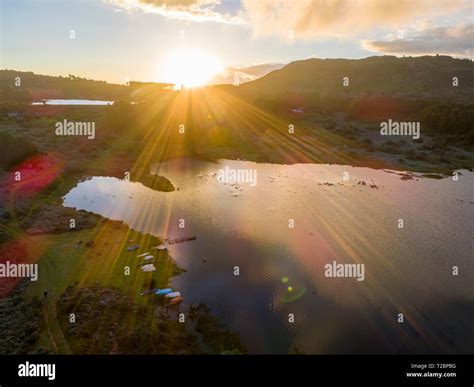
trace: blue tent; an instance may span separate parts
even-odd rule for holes
[[[166,289],[161,289],[157,291],[156,292],[155,294],[159,295],[159,296],[168,294],[173,292],[173,289],[169,288],[164,288]]]

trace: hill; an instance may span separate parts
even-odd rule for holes
[[[310,59],[293,62],[258,79],[242,85],[242,91],[254,94],[278,95],[291,92],[304,93],[314,93],[326,95],[344,95],[352,97],[371,94],[382,94],[394,97],[407,97],[421,99],[430,99],[449,100],[453,102],[468,103],[472,101],[474,93],[474,63],[467,59],[457,59],[447,56],[430,56],[397,58],[393,56],[376,56],[363,59]],[[457,77],[460,83],[457,87],[453,86],[453,77]],[[348,77],[348,86],[343,86],[344,77]]]
[[[162,90],[172,85],[166,83],[140,82],[130,81],[128,85],[113,84],[102,81],[92,80],[75,76],[71,74],[67,77],[61,76],[51,76],[12,70],[0,70],[0,102],[29,102],[44,99],[84,99],[107,100],[127,100],[132,97],[141,98],[142,95],[148,95]],[[15,83],[17,78],[21,83],[19,87]]]
[[[42,75],[31,72],[26,72],[11,70],[0,70],[0,100],[5,101],[28,101],[42,99],[66,98],[87,99],[102,99],[106,100],[124,98],[129,92],[128,87],[123,85],[111,84],[104,81],[99,81],[91,80],[70,75],[67,77]],[[20,87],[15,84],[17,77],[21,83]]]
[[[210,83],[213,84],[234,84],[237,78],[240,84],[252,81],[264,76],[272,71],[282,68],[285,64],[273,63],[271,64],[263,64],[251,66],[243,67],[229,67],[221,74],[219,74],[212,79]]]

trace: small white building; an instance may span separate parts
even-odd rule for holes
[[[295,108],[291,109],[291,112],[294,113],[299,114],[303,114],[304,112],[304,108],[300,107]]]
[[[17,112],[8,112],[7,115],[8,118],[11,119],[23,119],[23,113]]]

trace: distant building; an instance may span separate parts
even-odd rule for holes
[[[24,117],[23,113],[17,112],[8,112],[7,114],[7,118],[11,119],[15,119],[20,120],[24,118]]]
[[[300,107],[295,108],[291,109],[291,112],[294,113],[299,114],[303,114],[304,112],[304,108]]]

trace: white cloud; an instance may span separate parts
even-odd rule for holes
[[[429,24],[402,37],[387,40],[369,41],[363,41],[362,46],[371,51],[393,54],[421,55],[426,54],[443,54],[466,57],[474,57],[474,24],[462,24],[455,26],[433,26]]]
[[[173,18],[195,21],[211,21],[225,23],[246,23],[256,36],[278,36],[284,39],[331,37],[347,37],[358,38],[362,32],[391,29],[384,39],[364,41],[363,46],[370,51],[393,53],[431,53],[436,52],[460,55],[472,55],[472,49],[468,42],[472,37],[472,27],[458,27],[444,28],[434,26],[431,17],[461,10],[472,10],[472,0],[293,0],[241,0],[241,8],[231,14],[225,11],[226,0],[102,0],[124,10],[140,10]]]
[[[297,38],[315,38],[325,36],[350,36],[363,31],[369,30],[374,27],[395,27],[409,24],[415,17],[440,14],[461,9],[469,6],[471,0],[345,0],[242,0],[245,13],[254,31],[257,36],[276,35],[285,38],[293,36]]]
[[[210,21],[226,23],[241,23],[242,21],[239,17],[225,13],[218,12],[214,9],[220,4],[220,0],[104,0],[104,2],[114,5],[127,10],[139,9],[148,13],[156,13],[171,18],[195,21]]]

